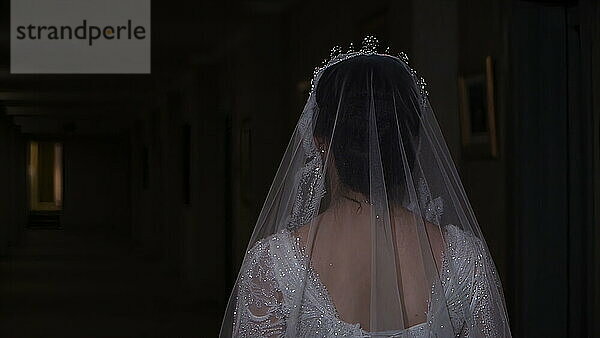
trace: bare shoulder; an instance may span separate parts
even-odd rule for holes
[[[414,232],[414,240],[418,240],[419,233],[418,235],[417,229],[421,228],[424,224],[425,233],[435,259],[438,266],[441,266],[442,260],[442,255],[445,248],[445,243],[443,234],[443,230],[441,227],[426,220],[420,216],[405,208],[399,208],[396,213],[397,226],[409,224],[413,226],[407,227]]]

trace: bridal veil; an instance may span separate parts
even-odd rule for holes
[[[242,267],[228,303],[221,331],[221,337],[378,336],[401,337],[511,337],[502,289],[497,272],[429,102],[424,82],[409,65],[405,55],[394,56],[377,52],[376,40],[368,36],[360,49],[343,52],[336,47],[329,59],[315,71],[309,96],[282,160],[254,229]]]

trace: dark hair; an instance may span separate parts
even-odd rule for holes
[[[415,83],[408,69],[398,60],[389,56],[370,55],[352,57],[327,68],[319,79],[316,90],[316,99],[318,110],[314,128],[314,135],[331,145],[331,149],[340,182],[350,190],[370,196],[369,124],[370,118],[370,105],[373,103],[379,148],[388,198],[392,202],[401,202],[405,192],[405,170],[402,157],[401,142],[406,155],[409,167],[412,167],[415,156],[415,142],[419,132],[419,104]]]

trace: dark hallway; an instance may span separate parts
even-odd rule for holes
[[[364,35],[373,34],[394,53],[407,52],[411,64],[426,80],[435,114],[502,281],[513,337],[553,336],[600,337],[600,270],[600,5],[595,1],[454,0],[354,1],[339,2],[238,0],[223,2],[152,2],[151,74],[10,74],[10,1],[0,1],[0,337],[215,337],[261,207],[306,100],[312,73],[335,45],[359,44]],[[485,151],[464,143],[461,86],[466,79],[484,78],[490,71],[497,131],[482,143]],[[494,143],[494,155],[485,142]],[[559,263],[546,264],[547,256]]]

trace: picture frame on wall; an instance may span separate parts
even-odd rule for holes
[[[487,56],[485,60],[485,72],[480,73],[467,76],[461,75],[458,79],[459,99],[460,107],[459,108],[461,132],[461,140],[463,157],[468,160],[474,160],[497,159],[499,154],[497,137],[494,80],[493,61],[491,56]]]

